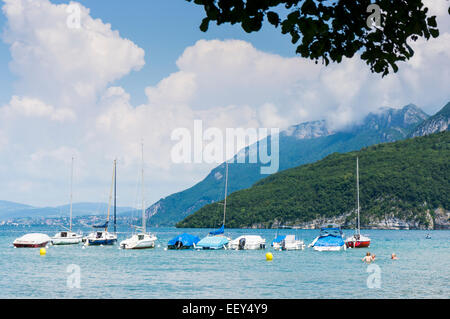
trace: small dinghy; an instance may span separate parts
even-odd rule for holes
[[[167,249],[191,249],[195,247],[196,245],[200,240],[200,238],[196,236],[187,233],[183,233],[183,234],[177,236],[169,240]]]
[[[30,233],[16,239],[13,243],[14,246],[18,248],[34,248],[45,247],[51,240],[51,239],[48,235],[40,233]]]
[[[229,247],[230,249],[239,250],[250,250],[265,249],[266,240],[261,237],[262,236],[256,235],[243,235],[231,241],[230,240]]]

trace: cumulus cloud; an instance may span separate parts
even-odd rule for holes
[[[139,70],[144,64],[144,51],[131,41],[120,37],[119,32],[111,29],[111,25],[91,17],[87,8],[78,3],[72,3],[80,8],[80,28],[70,28],[68,24],[69,15],[67,4],[56,5],[47,0],[5,0],[2,10],[7,19],[6,28],[3,35],[3,40],[10,45],[12,60],[10,64],[11,70],[20,77],[17,85],[20,91],[38,98],[49,100],[55,104],[80,108],[87,103],[92,102],[99,90],[103,89],[111,82],[124,76],[132,70]]]
[[[0,109],[4,115],[10,117],[15,115],[29,117],[35,117],[48,118],[54,121],[59,121],[74,120],[76,116],[75,115],[74,111],[69,108],[63,108],[55,109],[55,107],[48,105],[41,101],[37,99],[26,97],[13,96],[9,104],[1,108]]]

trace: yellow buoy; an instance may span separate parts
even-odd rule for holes
[[[40,251],[40,255],[42,256],[46,255],[46,249],[45,248],[41,248]]]
[[[272,253],[268,252],[267,254],[266,252],[266,260],[268,261],[272,261],[273,257]]]

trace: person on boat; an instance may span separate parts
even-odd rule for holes
[[[394,253],[391,254],[391,259],[393,260],[397,260],[398,258],[396,254]]]
[[[371,263],[372,261],[372,257],[370,252],[367,252],[365,257],[362,258],[362,261],[366,263]]]

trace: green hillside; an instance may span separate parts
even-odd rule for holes
[[[356,199],[356,156],[360,159],[360,193],[362,225],[367,225],[389,216],[428,226],[436,208],[450,209],[450,169],[449,165],[450,151],[450,131],[430,135],[397,142],[381,144],[365,148],[361,150],[343,154],[334,153],[317,162],[289,169],[270,176],[258,182],[251,188],[235,192],[228,197],[226,226],[230,228],[255,227],[273,227],[283,225],[297,225],[320,218],[331,218],[345,215],[345,223],[350,224],[354,223],[354,211]],[[176,227],[218,227],[222,221],[222,205],[216,203],[207,205],[178,223]]]

